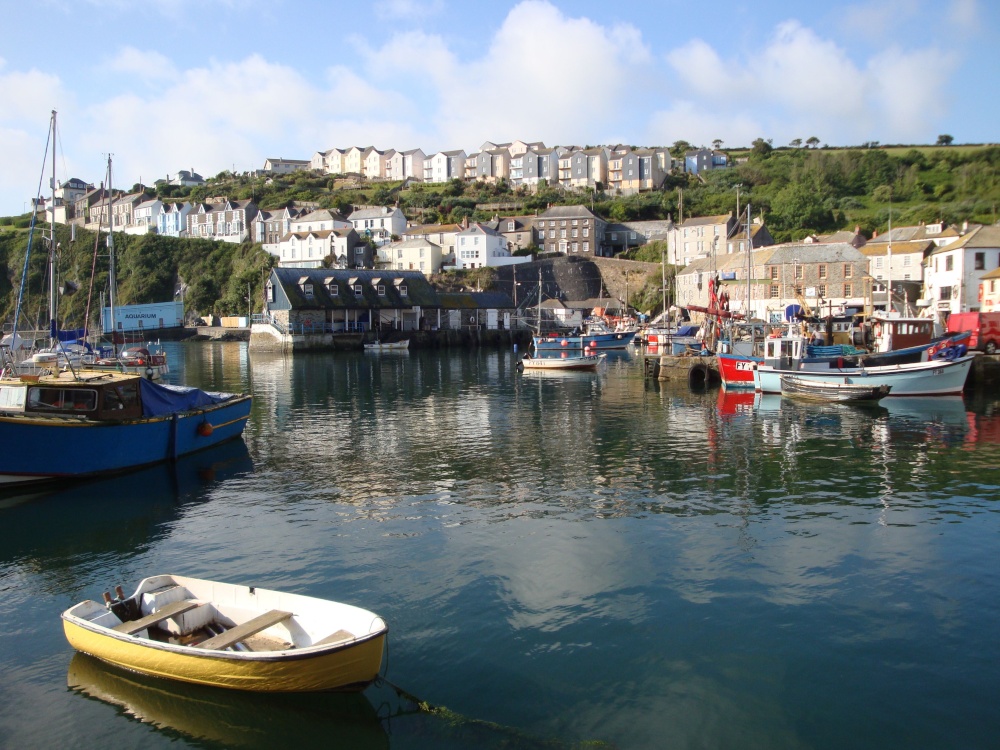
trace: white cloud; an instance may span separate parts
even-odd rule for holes
[[[382,20],[417,20],[440,13],[444,8],[444,0],[381,0],[373,4],[373,8],[377,17]]]
[[[441,81],[439,119],[444,137],[452,143],[466,145],[469,139],[509,140],[515,138],[561,142],[583,142],[596,139],[608,128],[621,122],[622,112],[612,104],[634,78],[635,68],[652,59],[635,28],[624,24],[609,30],[585,18],[569,18],[549,2],[527,0],[512,9],[483,56],[452,71],[450,81]],[[538,34],[527,31],[544,29],[544,44],[540,44]],[[622,106],[627,108],[629,96],[621,95]]]
[[[161,53],[153,51],[142,51],[130,46],[121,49],[115,57],[109,60],[101,66],[105,70],[116,73],[130,75],[150,81],[167,80],[177,77],[178,72],[171,60]]]
[[[720,137],[730,143],[745,145],[758,136],[773,138],[776,143],[814,135],[827,142],[851,144],[869,140],[902,141],[926,137],[927,120],[938,112],[934,102],[942,100],[957,60],[923,43],[913,50],[885,46],[858,66],[842,46],[793,20],[778,24],[772,37],[747,61],[723,60],[715,49],[702,40],[694,40],[666,55],[682,87],[678,94],[681,100],[653,117],[653,132],[668,132],[676,138]],[[746,132],[755,125],[756,134]]]
[[[951,0],[949,12],[946,14],[949,20],[959,31],[969,33],[979,30],[980,26],[980,9],[978,0]]]

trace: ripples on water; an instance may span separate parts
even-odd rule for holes
[[[510,352],[430,352],[249,357],[240,345],[190,345],[174,349],[177,379],[218,389],[254,391],[254,409],[244,442],[165,468],[86,485],[1,510],[0,611],[3,616],[0,726],[23,744],[66,744],[73,718],[94,738],[127,737],[134,745],[192,739],[227,744],[207,730],[176,726],[178,714],[196,714],[212,694],[165,687],[167,717],[130,721],[105,707],[115,691],[138,705],[125,712],[144,717],[157,684],[111,674],[100,689],[65,691],[70,654],[58,631],[57,612],[75,601],[162,570],[254,583],[359,603],[383,614],[392,628],[389,677],[410,691],[461,714],[449,722],[425,716],[361,717],[363,746],[529,746],[598,740],[624,747],[781,747],[988,746],[998,724],[990,696],[1000,685],[997,646],[997,512],[1000,411],[996,403],[941,399],[889,399],[871,408],[800,404],[649,382],[629,356],[612,357],[600,373],[516,373]],[[345,727],[344,707],[318,699],[303,713],[306,745]],[[274,726],[231,744],[273,746],[296,709],[280,700],[273,710]],[[255,700],[226,695],[223,713],[245,717],[260,711]],[[386,687],[368,691],[381,716],[401,706]],[[102,670],[83,663],[77,680],[93,680]],[[26,720],[43,696],[46,721]]]

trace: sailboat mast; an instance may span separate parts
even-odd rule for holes
[[[110,153],[108,159],[107,175],[108,195],[107,199],[109,226],[107,245],[109,253],[109,295],[110,323],[112,330],[111,341],[113,357],[117,357],[118,352],[115,337],[117,329],[115,316],[116,278],[113,231],[114,231],[114,220],[112,208],[113,185],[112,178],[112,158]]]
[[[57,247],[55,239],[54,220],[55,207],[56,171],[56,134],[57,112],[52,109],[51,116],[52,156],[51,191],[51,204],[49,214],[49,240],[48,269],[50,286],[49,291],[50,347],[58,346],[57,301],[56,264],[56,257]]]
[[[892,216],[891,209],[891,194],[890,192],[889,204],[888,227],[887,264],[887,299],[886,312],[887,316],[893,311],[891,283],[892,281],[892,270],[891,266],[892,260],[892,229],[891,220]]]

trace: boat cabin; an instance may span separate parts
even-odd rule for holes
[[[765,340],[764,363],[777,369],[795,369],[803,357],[806,339],[800,335],[781,335],[775,336],[773,335]]]
[[[81,375],[74,379],[70,372],[52,376],[22,376],[20,380],[0,385],[0,413],[30,416],[56,416],[79,417],[100,421],[120,421],[143,417],[143,412],[139,389],[141,378],[114,373]]]
[[[927,318],[905,317],[889,317],[875,316],[871,319],[876,352],[889,352],[916,346],[929,345],[934,334],[934,320]]]

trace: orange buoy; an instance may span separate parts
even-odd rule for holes
[[[206,421],[199,424],[197,430],[198,435],[205,437],[212,435],[214,429],[211,423]]]

